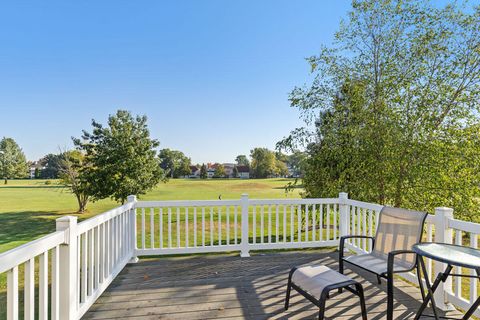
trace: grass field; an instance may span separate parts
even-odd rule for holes
[[[77,208],[75,197],[55,182],[47,185],[45,180],[12,180],[6,185],[0,184],[0,253],[39,237],[55,230],[55,219],[61,216],[73,214],[83,220],[119,205],[108,199],[89,204],[87,213],[81,214],[75,214]],[[224,199],[239,199],[242,193],[246,193],[252,198],[294,198],[299,197],[300,188],[286,194],[284,187],[291,179],[232,180],[198,180],[176,179],[160,184],[153,190],[140,198],[147,200],[185,200],[218,199],[219,195]]]

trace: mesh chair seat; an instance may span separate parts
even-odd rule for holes
[[[292,282],[301,288],[312,296],[319,298],[324,288],[330,285],[335,284],[339,284],[345,282],[352,282],[352,279],[329,268],[325,266],[304,266],[306,267],[301,267],[294,271],[292,278]]]
[[[367,254],[354,255],[345,257],[345,261],[358,266],[371,272],[379,275],[383,275],[387,273],[387,257],[374,254],[371,253]],[[406,263],[402,261],[395,259],[394,266],[394,272],[399,271],[407,270],[411,268],[410,263]]]

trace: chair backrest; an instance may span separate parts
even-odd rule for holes
[[[421,241],[423,227],[427,214],[426,212],[413,211],[405,209],[385,206],[380,213],[379,221],[375,238],[375,245],[371,254],[387,258],[389,252],[397,250],[411,250],[413,245]],[[395,262],[400,264],[407,269],[415,267],[415,255],[411,254],[403,254],[395,256]]]

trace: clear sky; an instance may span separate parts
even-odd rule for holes
[[[151,135],[160,141],[161,147],[181,150],[195,162],[232,162],[237,154],[247,154],[255,146],[273,148],[276,142],[301,124],[298,111],[289,107],[288,94],[293,87],[308,82],[310,69],[303,58],[316,54],[322,44],[328,44],[350,7],[350,0],[321,0],[182,1],[102,1],[88,0],[84,1],[14,1],[0,3],[0,136],[12,137],[20,144],[29,160],[35,160],[48,153],[71,147],[71,136],[80,136],[82,129],[90,129],[91,118],[105,124],[109,114],[121,109],[148,116]]]

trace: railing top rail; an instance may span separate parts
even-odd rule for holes
[[[345,204],[356,206],[372,210],[379,211],[384,207],[383,205],[372,203],[365,202],[351,199],[345,199],[343,200]]]
[[[241,200],[176,200],[172,201],[136,201],[136,207],[139,208],[165,207],[191,207],[214,206],[237,206],[241,205]]]
[[[33,241],[29,242],[18,247],[10,250],[1,254],[0,255],[0,273],[7,271],[18,265],[23,263],[61,244],[65,243],[65,231],[57,231],[43,237]]]
[[[249,205],[269,205],[274,204],[287,205],[292,204],[290,205],[311,204],[339,204],[339,198],[304,198],[306,199],[299,198],[295,198],[291,199],[249,199]]]
[[[78,234],[83,233],[103,223],[124,212],[133,208],[135,203],[130,202],[118,207],[110,210],[104,213],[88,219],[79,223],[77,229]]]
[[[455,219],[448,219],[448,227],[453,229],[472,233],[476,234],[480,234],[480,225],[479,223],[469,222],[461,220]]]

